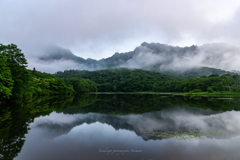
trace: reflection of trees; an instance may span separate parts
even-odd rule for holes
[[[75,107],[79,107],[91,105],[91,104],[96,102],[97,98],[97,95],[95,94],[77,94],[74,98],[71,104],[72,108],[73,106]]]
[[[29,129],[27,125],[33,121],[35,117],[37,117],[41,115],[46,115],[50,113],[54,110],[61,109],[67,106],[70,101],[71,103],[71,97],[67,98],[69,99],[56,97],[54,98],[48,98],[31,100],[27,102],[23,103],[15,102],[17,101],[7,103],[6,105],[1,107],[0,116],[0,159],[8,160],[12,160],[13,158],[17,156],[25,142],[24,137],[25,139],[25,134],[27,134]]]
[[[111,114],[129,114],[134,113],[138,114],[148,112],[158,111],[164,109],[176,106],[187,106],[196,108],[209,109],[216,111],[223,111],[240,110],[240,103],[239,98],[227,99],[221,99],[202,97],[189,97],[185,96],[165,97],[154,94],[97,94],[99,95],[92,94],[88,95],[84,94],[74,99],[74,103],[69,107],[65,109],[60,111],[68,114],[85,113],[91,112]]]
[[[74,114],[78,113],[81,108],[85,106],[90,106],[96,103],[97,99],[97,95],[95,94],[77,94],[74,98],[71,104],[66,108],[63,108],[65,109],[58,111],[60,112],[64,111],[64,113],[73,114]]]
[[[8,110],[9,112],[2,113],[9,116],[7,120],[6,119],[1,121],[1,147],[0,146],[1,150],[0,151],[3,157],[2,158],[6,160],[11,159],[12,159],[17,156],[18,153],[20,152],[25,140],[24,139],[24,135],[27,133],[28,129],[28,123],[32,121],[32,119],[26,115],[29,115],[28,111],[23,109],[20,108],[22,107],[15,106],[17,107],[13,110]],[[9,124],[5,125],[3,125],[7,122]],[[8,113],[11,113],[10,116]]]

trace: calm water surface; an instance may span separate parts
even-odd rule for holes
[[[153,160],[164,159],[168,160],[175,159],[181,160],[192,159],[211,159],[215,160],[220,159],[240,159],[240,107],[238,98],[227,99],[196,97],[198,98],[186,97],[165,97],[157,95],[84,95],[76,98],[63,106],[45,114],[40,113],[30,121],[25,123],[25,128],[29,128],[27,132],[18,137],[24,141],[15,155],[14,160],[93,160],[97,159],[112,160]],[[3,156],[9,156],[6,149],[3,149]],[[19,140],[15,136],[15,141]]]

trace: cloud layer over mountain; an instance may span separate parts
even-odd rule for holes
[[[90,58],[99,59],[109,57],[115,52],[126,52],[134,48],[144,41],[151,42],[158,42],[172,45],[189,46],[193,44],[202,45],[203,43],[224,42],[231,44],[238,45],[240,41],[239,39],[240,35],[239,27],[240,23],[239,16],[240,14],[239,1],[231,0],[227,1],[221,0],[214,0],[210,1],[204,0],[194,0],[196,1],[186,0],[179,1],[173,0],[130,0],[116,0],[118,1],[104,0],[100,1],[96,0],[67,0],[29,1],[25,0],[17,1],[10,0],[8,1],[0,1],[0,10],[1,28],[0,32],[1,38],[1,43],[5,44],[12,43],[16,43],[23,51],[29,57],[41,54],[39,48],[44,45],[55,44],[69,49],[79,56],[85,58]]]
[[[148,70],[152,70],[161,72],[168,71],[173,71],[181,73],[187,71],[204,67],[216,68],[230,71],[235,70],[239,70],[240,66],[239,62],[240,58],[240,48],[223,43],[219,43],[207,44],[200,46],[183,47],[173,46],[157,43],[148,43],[144,42],[139,46],[132,51],[124,53],[116,53],[110,57],[103,59],[99,60],[89,59],[84,59],[75,55],[69,50],[60,47],[54,46],[51,47],[46,50],[46,54],[42,56],[37,59],[29,59],[29,67],[30,69],[34,67],[38,70],[52,73],[69,69],[88,70],[96,70],[110,68],[119,68],[119,67],[144,69]],[[208,75],[213,73],[204,73]]]

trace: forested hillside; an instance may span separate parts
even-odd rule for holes
[[[85,71],[73,70],[69,70],[62,72],[57,72],[57,73],[53,75],[60,78],[66,78],[74,77],[88,79],[98,84],[98,91],[103,92],[116,92],[114,91],[123,92],[145,91],[151,91],[152,89],[153,83],[157,82],[161,82],[173,80],[174,78],[170,76],[155,72],[147,71],[139,69],[130,69],[122,68],[120,69],[111,69],[95,71]]]
[[[234,75],[232,76],[228,74],[220,76],[218,75],[211,75],[208,77],[205,76],[200,78],[193,78],[181,80],[176,80],[161,82],[155,82],[153,85],[153,91],[160,92],[201,92],[201,91],[205,92],[209,92],[211,93],[215,91],[221,92],[224,91],[235,92],[239,92],[240,90],[240,76],[238,75]]]
[[[219,91],[240,92],[240,75],[233,75],[227,74],[220,76],[217,74],[213,74],[209,76],[205,76],[198,78],[174,78],[174,77],[155,72],[147,71],[139,69],[130,69],[122,68],[120,69],[112,69],[92,71],[67,70],[63,72],[57,72],[54,76],[67,79],[71,77],[83,78],[91,80],[98,84],[98,91],[103,92],[139,92],[144,91],[167,92],[198,92],[202,91],[206,92],[206,91],[210,92]]]

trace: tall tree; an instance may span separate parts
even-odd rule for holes
[[[13,81],[14,79],[14,84],[12,92],[13,95],[19,98],[21,98],[29,92],[29,85],[31,78],[31,77],[27,69],[26,70],[27,64],[27,62],[23,53],[21,53],[21,50],[15,44],[5,45],[0,44],[0,53],[7,58],[6,60],[7,68],[8,66],[11,71]]]

